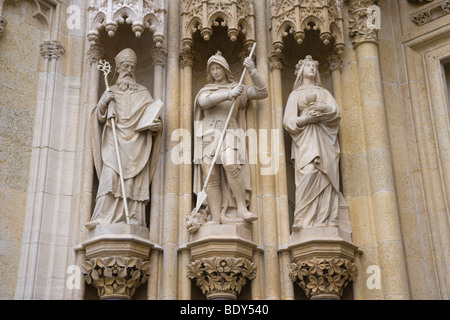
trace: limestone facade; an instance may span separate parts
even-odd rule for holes
[[[104,299],[119,293],[123,299],[159,300],[231,298],[297,300],[319,298],[346,299],[449,299],[450,241],[450,4],[448,0],[252,0],[0,0],[0,226],[0,299]],[[129,46],[138,53],[137,80],[165,104],[163,139],[156,171],[151,185],[146,228],[123,225],[91,231],[83,227],[92,214],[98,182],[93,165],[89,124],[91,111],[106,88],[96,65],[101,58],[113,63],[116,53]],[[255,63],[270,92],[268,98],[251,102],[247,109],[247,129],[254,142],[249,151],[252,192],[249,210],[260,218],[246,225],[201,226],[192,234],[185,224],[194,207],[192,147],[194,97],[206,82],[206,62],[219,49],[226,58],[236,79],[242,74],[243,61],[256,41]],[[284,108],[295,81],[295,64],[309,54],[318,62],[323,86],[333,94],[340,108],[341,120],[339,129],[341,194],[337,229],[292,232],[295,187],[291,148],[292,140],[283,127]],[[214,280],[222,286],[218,291],[207,286]],[[226,285],[232,277],[234,285]]]

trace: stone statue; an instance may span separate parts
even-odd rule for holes
[[[311,56],[307,56],[304,60],[300,60],[297,66],[297,76],[293,90],[289,97],[286,107],[283,123],[285,128],[290,134],[292,138],[292,160],[294,161],[296,194],[293,230],[323,226],[337,226],[337,221],[339,206],[339,166],[340,148],[338,140],[338,130],[340,119],[339,107],[331,93],[322,86],[318,69],[318,62],[313,60]]]
[[[194,193],[198,194],[202,189],[202,181],[205,181],[207,175],[218,145],[219,138],[224,129],[225,124],[234,99],[237,103],[228,126],[217,163],[214,167],[206,190],[208,210],[211,215],[210,224],[218,224],[226,222],[237,223],[245,221],[250,222],[258,219],[257,215],[248,211],[248,206],[251,192],[250,175],[245,137],[246,123],[246,108],[250,100],[265,99],[268,95],[267,86],[255,67],[251,58],[245,58],[244,65],[253,80],[253,86],[240,86],[234,79],[227,62],[220,52],[210,57],[207,64],[207,79],[209,83],[199,91],[195,99],[194,115],[196,124],[194,146],[195,151],[194,168]]]
[[[120,152],[124,183],[124,187],[129,211],[129,223],[146,227],[145,217],[146,207],[150,198],[149,187],[155,171],[161,141],[162,123],[159,118],[150,123],[148,130],[137,130],[146,109],[152,107],[153,99],[149,91],[135,81],[135,70],[137,62],[137,55],[132,49],[124,49],[115,57],[117,77],[115,85],[111,86],[110,91],[105,91],[92,113],[91,121],[92,131],[92,147],[95,167],[99,181],[98,189],[94,211],[90,222],[86,224],[86,228],[93,228],[98,224],[105,224],[122,223],[126,221],[124,215],[124,205],[113,133],[110,118],[115,118],[118,145]]]

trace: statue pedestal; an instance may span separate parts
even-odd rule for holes
[[[344,288],[353,280],[357,272],[354,260],[357,247],[346,237],[350,236],[336,227],[314,227],[316,228],[304,229],[293,232],[291,236],[291,244],[289,248],[291,255],[292,262],[290,276],[291,280],[299,285],[304,291],[307,297],[312,300],[323,299],[328,299],[339,300],[343,293]]]
[[[252,263],[253,251],[256,247],[255,243],[251,242],[251,230],[241,225],[233,225],[211,224],[207,223],[191,236],[191,241],[187,246],[191,253],[192,261],[188,268],[188,277],[196,280],[196,284],[201,288],[203,293],[206,294],[208,300],[219,299],[229,299],[236,300],[247,280],[253,280],[256,274],[256,266]]]
[[[93,285],[97,289],[100,299],[130,300],[134,294],[136,289],[148,280],[149,262],[149,254],[154,245],[149,240],[149,232],[147,228],[135,225],[123,224],[106,224],[96,226],[94,230],[89,230],[87,240],[80,245],[85,252],[87,261],[83,264],[82,269],[84,275],[87,283]]]

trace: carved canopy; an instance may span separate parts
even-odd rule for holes
[[[192,45],[192,37],[194,33],[199,31],[205,41],[209,40],[213,32],[213,26],[220,26],[228,27],[228,35],[231,41],[236,41],[240,33],[245,34],[246,46],[249,47],[255,42],[254,17],[254,7],[253,9],[254,0],[182,0],[181,3],[183,33],[183,45],[188,47]]]
[[[138,39],[146,28],[153,32],[153,40],[157,47],[161,47],[164,41],[164,0],[90,0],[90,4],[88,8],[89,20],[89,29],[88,38],[92,45],[99,42],[99,31],[105,29],[109,36],[113,37],[117,31],[119,24],[126,23],[132,25],[132,29]]]
[[[333,38],[335,41],[334,46],[335,52],[341,54],[344,48],[343,27],[343,21],[340,4],[340,0],[271,0],[270,5],[271,9],[272,31],[272,40],[275,51],[281,51],[283,47],[283,38],[289,34],[293,34],[296,41],[301,44],[305,37],[305,30],[320,30],[320,38],[326,46]]]

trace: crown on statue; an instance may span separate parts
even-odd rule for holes
[[[319,66],[319,62],[313,59],[311,55],[307,55],[306,57],[298,62],[296,66],[296,70],[295,74],[297,74],[302,66],[308,62],[312,62],[317,66]]]

